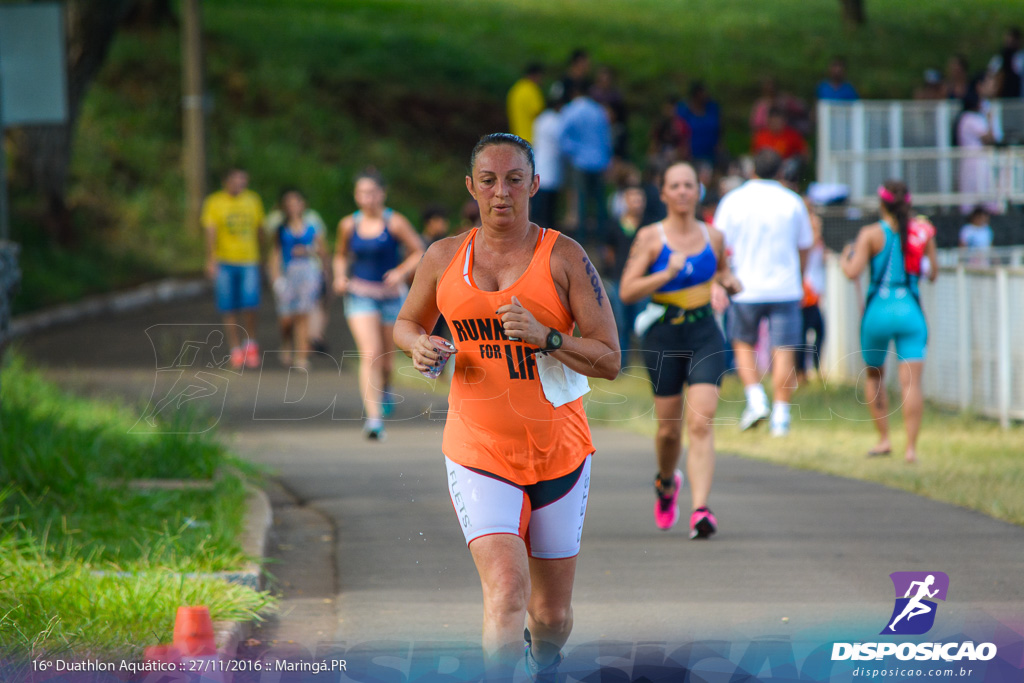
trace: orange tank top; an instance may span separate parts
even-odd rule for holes
[[[455,366],[442,445],[443,454],[460,465],[480,469],[522,486],[557,478],[575,470],[594,449],[581,398],[556,408],[544,396],[535,359],[536,346],[508,339],[496,310],[516,296],[540,323],[571,336],[575,322],[560,300],[551,275],[550,254],[560,233],[544,229],[529,266],[514,284],[495,293],[477,288],[473,280],[473,244],[479,229],[470,232],[437,283],[437,306],[449,325],[458,352],[453,358]]]

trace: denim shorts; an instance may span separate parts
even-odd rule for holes
[[[346,318],[359,315],[378,314],[383,324],[394,324],[403,303],[403,297],[397,297],[382,299],[376,299],[348,293],[344,298],[344,309]]]
[[[804,343],[802,336],[802,312],[799,300],[788,302],[744,303],[734,302],[729,309],[730,338],[754,346],[758,339],[758,333],[761,320],[767,318],[769,326],[770,344],[772,348],[798,346]]]
[[[233,264],[219,263],[215,283],[215,295],[217,307],[220,313],[230,313],[242,310],[258,308],[260,301],[260,273],[258,264]]]

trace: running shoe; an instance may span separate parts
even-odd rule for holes
[[[773,420],[771,424],[771,435],[774,437],[786,437],[790,432],[790,420],[780,421],[775,421]]]
[[[717,520],[708,507],[704,506],[699,508],[691,513],[690,524],[690,539],[707,539],[717,531]]]
[[[534,683],[555,683],[564,680],[564,677],[560,677],[558,673],[558,667],[564,658],[563,654],[560,650],[553,662],[543,667],[533,658],[531,651],[531,637],[528,629],[524,629],[524,643],[526,670],[531,679]]]
[[[364,435],[368,440],[382,442],[386,440],[386,433],[383,425],[379,421],[370,421],[369,419],[363,429]]]
[[[260,366],[260,357],[259,348],[256,342],[250,340],[245,347],[245,363],[246,367],[253,368]]]
[[[755,426],[770,416],[770,410],[767,405],[756,405],[748,403],[744,411],[741,416],[739,426],[741,431],[745,431]]]
[[[655,478],[655,490],[657,498],[654,507],[654,516],[657,526],[663,530],[669,530],[677,523],[680,514],[678,499],[683,481],[682,473],[678,469],[673,473],[672,488],[672,493],[664,495],[665,485],[658,474]]]
[[[229,362],[232,369],[239,369],[243,367],[245,360],[245,352],[240,346],[232,349]]]

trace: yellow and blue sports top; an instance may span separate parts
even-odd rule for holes
[[[711,297],[711,281],[719,267],[705,223],[701,222],[700,226],[706,241],[704,249],[699,253],[688,256],[684,266],[674,278],[652,294],[652,301],[657,304],[675,307],[686,310],[693,310],[709,304]],[[665,271],[672,253],[662,223],[658,223],[658,227],[662,242],[662,247],[656,259],[649,269],[650,274]]]

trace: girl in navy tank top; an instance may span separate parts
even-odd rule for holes
[[[334,264],[334,291],[344,295],[345,314],[360,354],[359,380],[366,419],[363,432],[369,439],[382,440],[385,435],[382,419],[390,414],[394,401],[390,388],[393,327],[410,279],[424,251],[422,241],[410,222],[401,214],[385,207],[386,194],[383,182],[378,176],[364,173],[356,179],[354,196],[358,211],[340,221]]]

